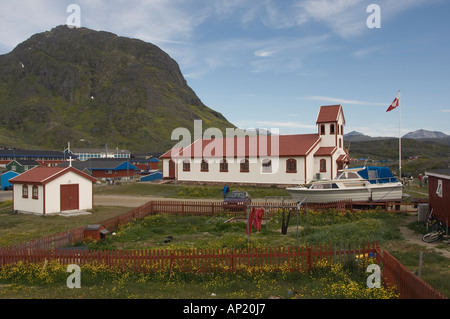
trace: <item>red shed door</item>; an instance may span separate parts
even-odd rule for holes
[[[168,178],[173,179],[175,179],[175,162],[172,160],[170,160],[169,163],[169,174]]]
[[[61,211],[80,209],[79,208],[79,185],[77,184],[72,184],[68,185],[60,185],[60,191]]]

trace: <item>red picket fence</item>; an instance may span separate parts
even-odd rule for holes
[[[380,253],[381,263],[383,266],[382,274],[384,283],[386,284],[395,285],[399,294],[401,299],[447,299],[446,297],[411,272],[396,259],[385,250],[382,255]]]
[[[157,271],[166,270],[170,272],[175,270],[181,272],[210,273],[216,271],[224,271],[233,272],[248,268],[261,269],[285,269],[291,271],[309,270],[314,268],[318,262],[324,259],[331,261],[363,255],[375,254],[378,248],[375,243],[352,249],[344,249],[330,246],[290,247],[273,247],[230,249],[180,249],[170,250],[164,249],[150,250],[146,249],[138,250],[104,250],[70,249],[37,250],[31,249],[0,249],[0,266],[18,262],[41,263],[48,261],[56,260],[62,264],[75,264],[79,265],[90,264],[100,264],[110,267],[126,267],[135,271]]]

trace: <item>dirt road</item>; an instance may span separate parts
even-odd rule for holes
[[[439,253],[448,258],[450,258],[450,250],[441,249],[435,246],[442,244],[442,240],[435,243],[427,243],[423,242],[420,234],[418,234],[407,227],[407,225],[415,221],[417,221],[417,217],[418,216],[414,215],[412,216],[408,216],[404,221],[403,225],[400,226],[400,230],[402,234],[406,241],[413,244],[419,245],[423,247],[428,249],[432,249],[438,253]]]
[[[150,201],[155,200],[162,200],[183,201],[198,201],[196,202],[205,201],[212,201],[209,199],[183,199],[167,198],[152,196],[140,196],[118,195],[94,195],[94,205],[103,206],[114,206],[133,207],[137,207],[142,205]]]

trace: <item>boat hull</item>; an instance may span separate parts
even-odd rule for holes
[[[388,185],[376,186],[369,188],[365,187],[325,189],[312,189],[301,187],[296,187],[286,188],[290,195],[295,198],[301,200],[305,199],[309,203],[321,203],[341,201],[366,202],[377,202],[394,201],[399,202],[402,198],[402,188],[401,184],[397,184],[393,185]]]

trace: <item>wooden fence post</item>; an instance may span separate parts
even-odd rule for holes
[[[306,251],[307,253],[307,270],[310,271],[312,270],[313,266],[313,259],[312,246],[308,246]]]
[[[230,271],[233,273],[235,269],[234,264],[235,263],[234,250],[232,247],[230,250]]]
[[[172,274],[172,272],[174,264],[174,254],[173,250],[170,254],[170,263],[169,274],[169,278],[171,278]]]

